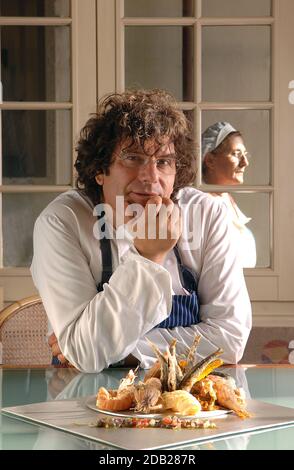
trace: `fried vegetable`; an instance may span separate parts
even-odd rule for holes
[[[186,416],[189,415],[195,415],[201,411],[201,405],[197,399],[192,395],[188,392],[183,390],[178,390],[171,392],[166,392],[162,394],[163,406],[166,409],[170,409],[175,412],[179,412],[181,414]]]

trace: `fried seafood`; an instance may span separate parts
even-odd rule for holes
[[[211,374],[209,376],[198,382],[192,387],[191,393],[197,397],[201,404],[203,410],[209,410],[214,409],[217,405],[234,411],[239,417],[244,418],[250,417],[250,415],[246,409],[246,405],[245,394],[242,388],[237,388],[233,378],[224,374],[222,376]]]
[[[134,372],[131,368],[126,377],[122,379],[119,386],[117,390],[111,390],[107,391],[104,387],[100,387],[97,394],[96,399],[96,406],[101,409],[106,411],[122,411],[130,409],[133,404],[134,400],[134,386],[133,384],[136,377],[137,368]]]
[[[134,372],[131,368],[125,378],[121,379],[120,384],[117,391],[118,391],[118,393],[126,389],[130,386],[132,386],[137,376],[136,374],[139,368],[139,365]]]
[[[162,390],[164,391],[168,390],[168,375],[169,377],[168,362],[167,353],[163,354],[156,345],[149,340],[147,338],[147,341],[157,357],[159,362],[160,368],[160,378],[162,386]]]
[[[223,407],[232,410],[241,418],[247,418],[251,416],[249,412],[246,409],[246,403],[244,390],[241,388],[233,388],[227,380],[221,377],[214,375],[210,375],[209,378],[213,382],[213,386],[217,396],[217,403]]]
[[[168,379],[167,383],[168,387],[168,390],[173,391],[177,389],[179,384],[183,377],[183,373],[177,361],[176,352],[176,346],[177,340],[173,339],[167,352],[168,356]]]
[[[215,410],[216,406],[215,404],[217,399],[216,392],[214,388],[214,383],[207,377],[202,380],[198,381],[193,387],[191,391],[192,394],[197,397],[197,398],[201,404],[202,411],[210,411]]]
[[[211,411],[222,407],[232,410],[241,418],[251,417],[246,408],[245,396],[242,389],[238,389],[234,380],[231,376],[214,370],[222,365],[223,361],[219,357],[223,351],[219,349],[198,362],[195,358],[200,336],[196,335],[191,347],[184,357],[177,355],[176,350],[177,339],[173,339],[166,351],[162,351],[152,342],[148,341],[158,360],[144,378],[143,382],[135,383],[137,369],[129,371],[126,377],[122,379],[117,390],[108,391],[103,387],[98,390],[96,406],[103,410],[115,411],[132,410],[136,412],[148,413],[169,410],[186,415],[196,415],[201,411]]]
[[[143,412],[148,413],[156,410],[156,406],[160,400],[161,396],[161,382],[159,378],[150,378],[145,382],[141,382],[134,388],[134,392],[135,406],[134,411]],[[161,408],[163,406],[159,405]]]
[[[104,387],[100,387],[96,399],[96,406],[102,410],[109,411],[115,411],[113,412],[128,410],[130,409],[134,401],[134,390],[124,390],[120,393],[116,390],[111,390],[107,391]]]
[[[186,416],[191,415],[196,415],[201,409],[201,405],[197,399],[192,395],[190,393],[183,390],[178,390],[170,392],[166,392],[162,394],[163,405],[164,409],[169,409],[175,412],[179,412],[181,414]]]
[[[220,377],[226,380],[227,383],[233,388],[237,388],[235,380],[232,376],[224,372],[214,370],[212,375],[211,373],[211,375]]]
[[[184,363],[182,367],[183,371],[183,372],[187,372],[193,365],[195,362],[195,357],[198,345],[200,341],[201,337],[201,335],[196,335],[192,344],[187,354],[186,364]]]
[[[177,389],[179,384],[183,377],[183,373],[181,368],[177,361],[176,350],[176,346],[177,340],[173,339],[170,344],[169,349],[163,354],[156,345],[147,339],[147,340],[157,357],[160,367],[160,378],[162,385],[162,391],[173,391]]]
[[[208,356],[196,364],[192,366],[184,376],[182,380],[179,385],[179,388],[190,392],[194,384],[205,377],[212,372],[215,368],[220,367],[223,363],[222,359],[217,359],[217,356],[223,353],[222,349],[218,349],[218,350]]]
[[[146,373],[143,380],[145,382],[151,378],[160,378],[161,373],[161,369],[160,362],[157,360],[151,368]]]

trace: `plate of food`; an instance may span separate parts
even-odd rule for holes
[[[191,347],[185,356],[179,356],[176,351],[177,340],[173,339],[166,351],[160,351],[155,344],[149,342],[158,359],[154,366],[146,373],[142,381],[137,381],[137,370],[130,370],[120,383],[116,390],[109,390],[100,386],[96,396],[89,397],[86,403],[87,407],[100,413],[121,418],[154,420],[173,415],[177,419],[206,419],[225,417],[228,413],[233,412],[241,418],[251,417],[246,408],[246,401],[244,391],[236,386],[234,379],[227,374],[215,370],[224,363],[219,357],[223,351],[219,349],[198,362],[195,358],[200,336],[196,335]]]
[[[131,409],[124,411],[115,411],[102,409],[96,406],[96,402],[97,400],[95,394],[87,399],[86,406],[90,409],[100,413],[115,417],[132,418],[140,418],[144,419],[146,418],[151,419],[153,418],[158,419],[162,418],[166,416],[170,416],[171,410],[163,410],[158,409],[153,413],[141,413]],[[203,419],[209,419],[213,418],[226,417],[227,413],[231,413],[231,410],[223,409],[216,409],[209,411],[200,411],[195,414],[191,415],[182,415],[176,412],[172,414],[180,418],[182,417],[188,419],[196,418]]]

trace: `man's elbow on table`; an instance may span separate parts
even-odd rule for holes
[[[98,373],[107,368],[112,364],[118,363],[123,359],[128,359],[126,365],[131,367],[138,364],[138,361],[130,355],[133,348],[133,345],[117,344],[111,346],[108,344],[103,347],[103,341],[96,341],[89,335],[86,339],[79,331],[75,331],[75,328],[68,328],[66,332],[60,335],[58,339],[59,350],[65,357],[69,363],[81,372],[88,373]]]
[[[98,359],[98,354],[96,354],[91,346],[84,343],[80,340],[77,345],[70,337],[71,336],[68,331],[67,334],[59,336],[58,340],[58,348],[60,352],[66,359],[67,363],[74,367],[81,372],[88,373],[99,373],[104,369],[108,367],[108,364],[102,356]]]
[[[98,373],[102,371],[104,369],[108,367],[108,364],[104,362],[97,362],[96,358],[92,355],[88,354],[87,355],[86,357],[80,357],[75,354],[72,354],[68,352],[64,355],[67,359],[70,365],[74,366],[78,371],[85,373]]]

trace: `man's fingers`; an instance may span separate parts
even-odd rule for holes
[[[173,201],[172,200],[167,198],[163,198],[162,201],[162,205],[166,206],[165,207],[166,213],[168,217],[170,217],[174,210],[175,205]]]
[[[78,372],[72,364],[67,360],[63,354],[59,354],[57,357],[61,364],[67,367],[67,368],[71,368],[72,369],[74,374],[76,374]]]
[[[172,216],[174,221],[178,221],[181,215],[180,209],[178,205],[173,203],[172,208],[172,212],[171,210]]]
[[[60,362],[63,363],[63,364],[68,362],[64,355],[63,355],[56,338],[55,333],[51,334],[48,340],[48,343],[51,348],[52,354],[53,356],[57,357]]]
[[[48,341],[48,343],[50,347],[55,343],[57,342],[57,339],[54,333],[53,333],[49,336]]]
[[[63,364],[69,363],[68,362],[64,355],[62,354],[58,354],[57,357],[59,361]]]
[[[51,349],[53,357],[57,357],[61,364],[66,364],[70,367],[73,367],[62,353],[60,348],[56,337],[54,333],[52,333],[48,339],[48,343]]]
[[[62,354],[62,352],[59,346],[58,342],[54,342],[56,343],[52,344],[51,349],[53,357],[54,356],[59,356],[57,355]]]
[[[168,221],[169,230],[170,238],[176,240],[178,240],[182,232],[181,212],[178,206],[174,205],[173,209]]]
[[[163,198],[161,196],[157,195],[156,196],[152,196],[148,199],[147,204],[154,204],[159,205],[159,204],[161,205]]]
[[[145,211],[148,205],[155,205],[156,207],[156,215],[158,214],[161,208],[163,199],[159,196],[152,196],[147,202],[145,207]],[[148,207],[147,210],[148,212]]]

